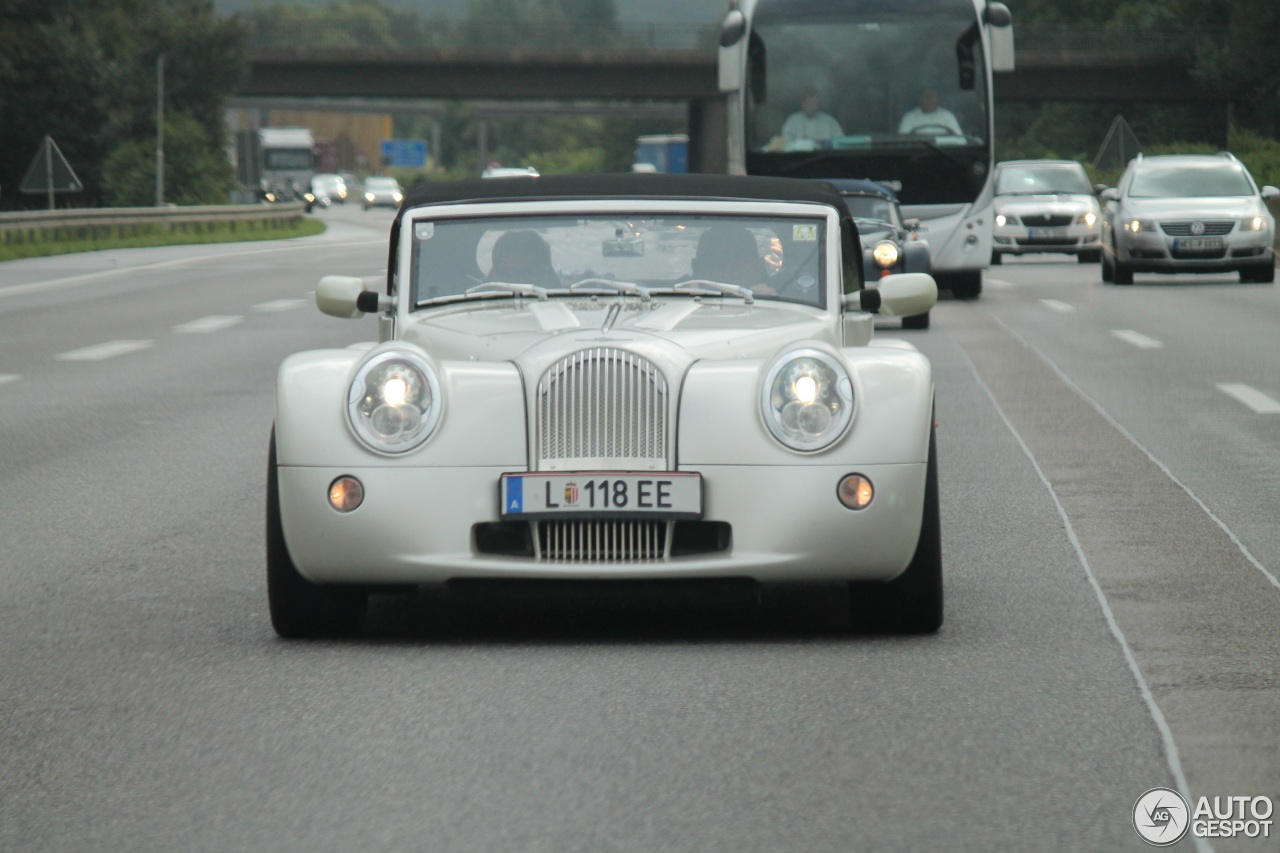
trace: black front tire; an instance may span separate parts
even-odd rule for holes
[[[926,312],[922,314],[904,317],[902,321],[902,329],[928,329],[930,325],[930,313]]]
[[[952,292],[955,298],[963,300],[973,300],[978,299],[982,292],[983,282],[981,270],[964,273],[956,273],[946,277],[947,285]]]
[[[348,636],[362,626],[367,603],[367,594],[356,588],[340,586],[324,586],[311,583],[299,573],[288,552],[281,523],[274,429],[270,439],[267,479],[266,517],[266,552],[268,600],[272,625],[279,636],[290,639],[312,639]]]
[[[1242,269],[1240,272],[1240,281],[1243,283],[1258,283],[1265,284],[1274,283],[1276,269],[1274,263],[1261,266],[1252,269]]]
[[[991,255],[990,264],[992,266],[1001,265],[1002,261],[1002,257],[1001,253],[993,250]]]
[[[1120,285],[1132,285],[1134,282],[1134,273],[1131,267],[1117,260],[1114,265],[1113,275],[1115,284]]]
[[[943,586],[936,442],[936,430],[931,425],[922,523],[916,550],[906,570],[896,578],[887,582],[851,582],[849,591],[854,631],[868,633],[927,634],[937,633],[943,622]]]

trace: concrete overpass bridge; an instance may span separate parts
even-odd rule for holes
[[[691,168],[716,172],[723,167],[725,109],[717,86],[716,51],[707,47],[594,49],[406,48],[273,46],[249,49],[249,75],[233,99],[236,105],[307,104],[377,102],[384,105],[407,102],[462,100],[511,104],[511,113],[523,109],[516,104],[560,104],[560,112],[573,112],[563,105],[591,103],[593,112],[608,108],[632,114],[646,110],[686,111],[691,140]],[[1191,48],[1182,32],[1115,32],[1096,27],[1071,26],[1016,29],[1016,71],[995,75],[995,98],[1000,101],[1203,102],[1225,108],[1229,95],[1205,90],[1190,76]],[[714,43],[704,36],[699,43]]]

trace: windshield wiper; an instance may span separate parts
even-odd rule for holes
[[[634,296],[639,296],[642,301],[649,301],[651,297],[650,289],[635,283],[601,278],[587,278],[574,283],[569,286],[570,291],[576,292],[581,289],[598,288],[611,290]]]
[[[705,279],[695,279],[676,283],[672,288],[677,291],[685,290],[724,294],[743,298],[746,304],[752,304],[754,300],[753,294],[750,289],[737,285]]]
[[[494,281],[478,285],[466,290],[464,296],[482,295],[495,292],[508,293],[518,296],[525,296],[534,295],[540,302],[548,299],[548,292],[546,288],[529,284]]]

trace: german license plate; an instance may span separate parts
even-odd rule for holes
[[[1185,238],[1174,241],[1174,249],[1184,251],[1208,250],[1219,249],[1223,248],[1224,245],[1222,237],[1201,237],[1197,238]]]
[[[638,516],[673,520],[701,518],[702,512],[702,479],[700,474],[689,472],[669,472],[649,473],[592,471],[572,473],[531,473],[503,474],[501,478],[501,518],[508,520],[558,517],[599,518],[621,516]]]
[[[1029,238],[1040,238],[1063,237],[1067,236],[1067,229],[1064,227],[1044,227],[1031,229],[1030,228],[1028,234]]]

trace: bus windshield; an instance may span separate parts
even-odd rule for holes
[[[892,178],[902,181],[903,204],[971,202],[983,190],[990,162],[988,78],[973,0],[908,0],[895,4],[857,0],[801,3],[794,0],[760,0],[754,19],[745,106],[745,144],[748,173],[816,177]]]

